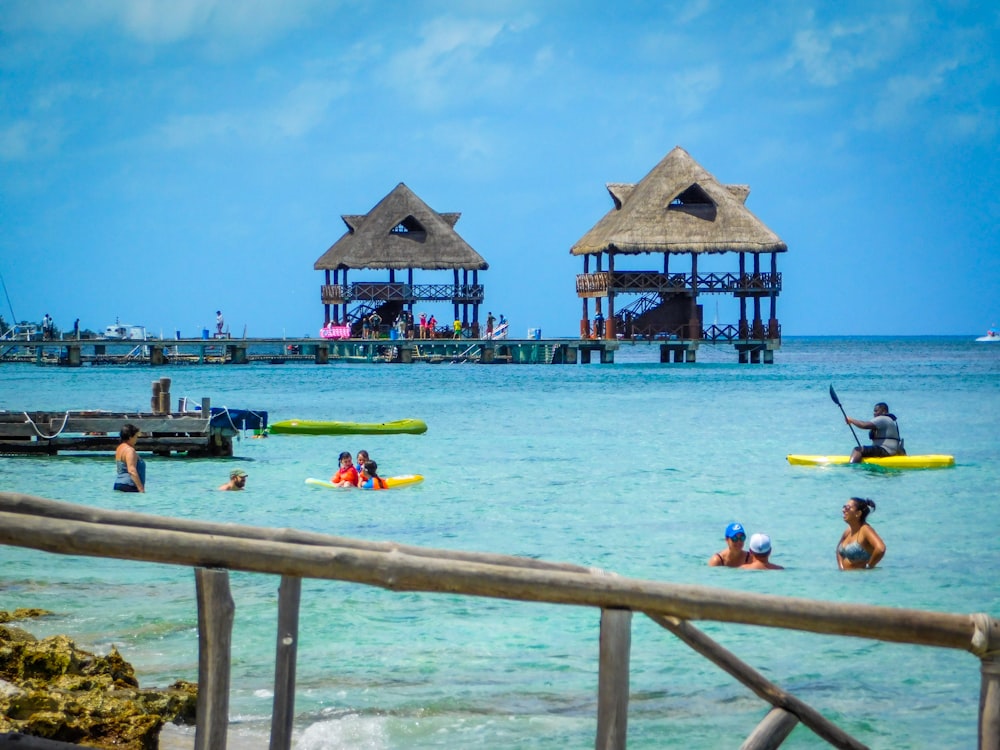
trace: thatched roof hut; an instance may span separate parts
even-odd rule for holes
[[[488,263],[453,229],[461,213],[437,213],[403,183],[399,184],[366,215],[342,215],[348,231],[314,263],[314,270],[366,269],[488,270]]]
[[[750,188],[745,185],[724,185],[702,167],[682,148],[677,146],[637,184],[609,183],[607,187],[615,206],[570,249],[572,255],[588,255],[606,252],[618,254],[661,253],[722,253],[727,252],[770,253],[787,251],[786,244],[745,207]]]

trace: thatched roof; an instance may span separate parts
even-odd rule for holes
[[[315,262],[314,270],[359,269],[419,269],[438,270],[447,269],[488,270],[488,263],[463,240],[453,228],[461,213],[436,213],[404,184],[400,183],[366,215],[342,215],[348,231]]]
[[[657,252],[661,253],[786,252],[788,247],[781,239],[748,210],[744,204],[749,192],[749,185],[722,185],[678,145],[637,184],[610,183],[606,186],[616,206],[571,248],[571,255],[582,255],[610,252],[630,254]]]

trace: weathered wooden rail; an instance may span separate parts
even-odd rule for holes
[[[0,543],[61,554],[86,555],[195,567],[199,631],[199,691],[195,750],[225,750],[227,733],[231,632],[235,607],[229,590],[228,569],[280,575],[274,702],[270,749],[287,750],[291,745],[300,586],[301,577],[347,581],[399,591],[423,591],[595,607],[601,609],[596,744],[598,750],[626,748],[632,612],[642,612],[748,687],[773,707],[744,743],[743,748],[777,748],[799,721],[838,749],[866,747],[808,705],[773,683],[694,627],[690,620],[712,620],[970,651],[980,659],[979,748],[1000,748],[1000,621],[986,614],[953,614],[856,604],[844,604],[626,578],[575,565],[508,556],[433,549],[352,539],[300,531],[240,526],[99,509],[12,493],[0,493]]]

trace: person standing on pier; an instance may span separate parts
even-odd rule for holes
[[[494,329],[495,319],[491,311],[488,314],[486,321],[486,339],[492,339]]]
[[[80,340],[80,321],[78,317],[74,323],[73,332],[73,336],[76,340]]]
[[[141,433],[138,427],[131,423],[127,423],[120,429],[120,443],[116,450],[115,456],[117,472],[113,490],[124,492],[145,493],[145,461],[137,454],[136,445]]]
[[[216,317],[216,336],[221,337],[223,333],[224,323],[224,318],[220,310],[217,310]]]

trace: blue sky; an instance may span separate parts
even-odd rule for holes
[[[785,334],[977,334],[1000,319],[1000,159],[998,155],[1000,11],[972,2],[637,2],[375,2],[319,0],[4,0],[0,8],[0,270],[17,319],[37,321],[48,311],[59,326],[100,329],[117,319],[196,336],[221,307],[234,334],[315,336],[323,315],[316,259],[346,231],[340,214],[364,214],[402,181],[437,212],[462,212],[455,230],[487,260],[485,307],[510,318],[513,332],[540,326],[545,336],[576,335],[581,306],[573,286],[583,264],[568,249],[612,207],[605,182],[637,182],[677,144],[722,182],[750,184],[749,208],[787,243],[778,313]],[[706,317],[735,323],[735,307],[705,297]],[[642,256],[629,268],[659,268],[660,256]],[[736,256],[721,256],[718,268],[736,270]]]

